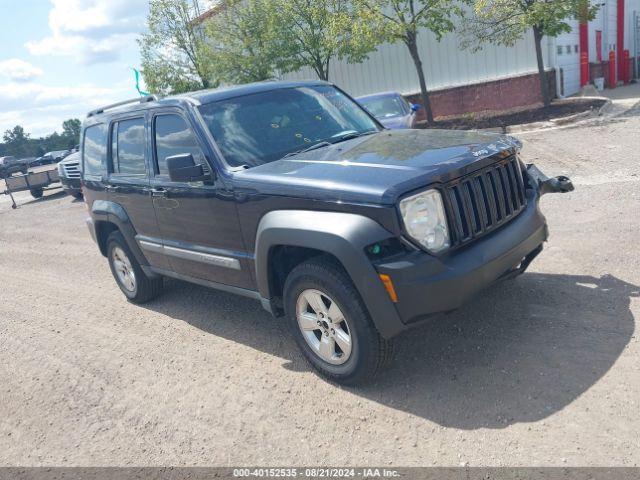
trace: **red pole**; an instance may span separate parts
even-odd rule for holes
[[[624,51],[625,47],[624,42],[625,34],[624,36],[625,16],[625,0],[617,0],[617,50],[618,72],[618,79],[624,79],[625,64],[624,59]]]
[[[609,88],[616,88],[617,84],[616,75],[616,53],[612,50],[609,55]]]
[[[629,84],[630,82],[631,76],[630,65],[631,67],[630,58],[630,53],[628,49],[625,49],[623,53],[625,54],[623,55],[624,61],[624,74],[623,78],[624,84]]]
[[[588,24],[585,22],[581,22],[579,26],[579,32],[581,67],[581,86],[584,86],[588,84],[590,80],[589,63],[589,53],[588,30]]]

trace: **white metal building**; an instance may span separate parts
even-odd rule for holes
[[[460,40],[455,33],[448,34],[439,43],[431,32],[424,30],[419,34],[419,46],[429,90],[434,91],[481,84],[528,75],[537,74],[534,40],[531,32],[512,48],[488,45],[478,52],[460,49]],[[330,68],[330,80],[341,86],[350,93],[356,96],[391,90],[408,95],[416,94],[420,89],[414,65],[405,45],[399,43],[383,45],[362,64],[349,64],[343,61],[332,61]],[[640,0],[599,0],[601,7],[596,17],[588,26],[588,54],[590,63],[607,62],[610,50],[618,52],[618,2],[624,1],[625,7],[624,24],[624,48],[630,50],[630,57],[640,58]],[[581,89],[581,72],[580,65],[581,53],[584,48],[581,44],[578,20],[569,20],[573,32],[543,40],[545,44],[543,48],[546,68],[555,70],[557,96],[563,97],[575,94]],[[310,69],[304,69],[295,73],[284,75],[284,79],[297,79],[314,78],[316,74]]]
[[[533,33],[529,33],[511,48],[487,44],[478,52],[461,49],[461,40],[456,33],[445,35],[439,43],[431,32],[424,30],[419,33],[419,47],[428,88],[431,92],[436,115],[509,108],[533,104],[540,101],[537,65]],[[587,25],[579,25],[578,20],[569,20],[572,31],[554,38],[544,38],[543,52],[546,70],[555,72],[555,87],[557,96],[564,97],[576,94],[582,86],[608,71],[609,52],[616,52],[618,63],[622,58],[622,49],[627,49],[638,65],[635,69],[635,75],[640,69],[640,0],[589,0],[600,5],[596,18]],[[420,89],[414,65],[405,44],[383,44],[361,64],[349,64],[344,61],[331,61],[329,73],[330,80],[355,96],[387,91],[397,91],[407,96],[416,95]],[[281,76],[285,79],[311,79],[317,77],[311,68]],[[223,4],[219,2],[195,20],[199,23],[215,14]],[[619,14],[619,5],[624,5],[624,19]],[[624,30],[622,42],[618,34],[619,28]]]
[[[439,43],[432,32],[424,30],[419,33],[419,47],[428,86],[430,90],[444,89],[506,78],[518,75],[535,74],[537,70],[534,41],[532,32],[513,47],[504,47],[487,44],[480,52],[460,49],[460,38],[454,33],[445,35]],[[412,94],[419,91],[419,85],[415,68],[406,46],[401,43],[383,45],[361,64],[349,64],[344,61],[333,61],[330,66],[330,80],[341,86],[354,96],[392,90],[405,94]],[[315,74],[312,69],[305,69],[282,76],[286,79],[303,79],[314,78]],[[549,48],[545,48],[545,54],[548,59]]]

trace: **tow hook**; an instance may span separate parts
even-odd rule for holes
[[[537,182],[538,188],[541,196],[548,193],[566,193],[574,191],[574,185],[568,177],[564,176],[559,176],[552,178],[548,177],[543,173],[533,164],[529,164],[527,167],[527,172],[532,179]]]

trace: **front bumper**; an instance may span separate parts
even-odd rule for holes
[[[64,191],[71,195],[76,194],[81,192],[81,182],[79,178],[74,178],[72,179],[64,177],[60,177],[61,184]]]
[[[434,316],[457,309],[476,294],[501,278],[511,273],[523,271],[515,269],[523,262],[525,267],[539,252],[548,235],[546,221],[538,206],[538,192],[530,188],[527,192],[528,206],[518,216],[498,230],[476,241],[469,246],[438,257],[421,252],[413,252],[396,261],[380,264],[376,266],[379,273],[389,275],[393,282],[398,298],[396,306],[401,322],[406,326],[417,324]]]

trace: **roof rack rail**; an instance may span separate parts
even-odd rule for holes
[[[146,103],[154,101],[158,101],[160,99],[155,95],[147,95],[149,96],[140,97],[111,104],[91,111],[87,115],[87,117],[91,117],[105,112],[107,110],[126,105],[134,103]]]

